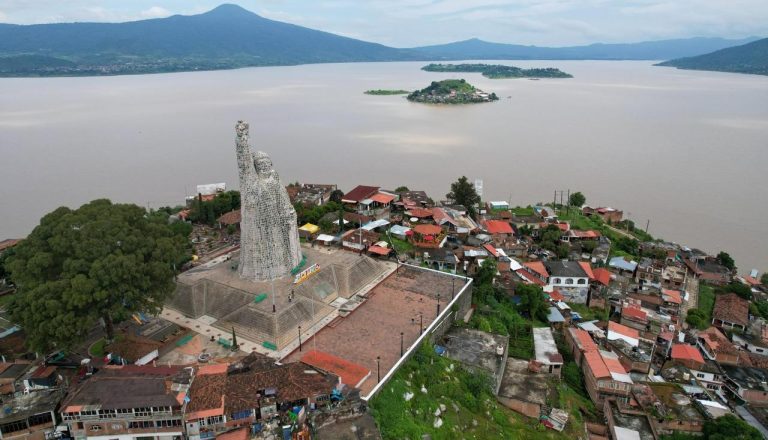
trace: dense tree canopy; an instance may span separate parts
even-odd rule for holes
[[[406,186],[400,186],[395,189],[395,193],[406,192],[410,191],[408,187]]]
[[[233,210],[240,209],[241,200],[239,192],[233,190],[217,194],[213,200],[207,201],[203,201],[199,198],[192,203],[189,219],[194,222],[205,223],[211,225],[215,224],[218,218],[222,215]]]
[[[766,272],[761,275],[760,280],[761,284],[765,286],[768,286],[768,272]]]
[[[707,440],[762,440],[762,435],[758,430],[739,418],[731,414],[727,414],[713,420],[706,421],[703,428],[704,438]]]
[[[515,294],[519,296],[521,300],[519,307],[522,311],[527,313],[532,319],[536,319],[543,322],[547,322],[548,312],[549,312],[542,288],[536,285],[520,283],[515,286]]]
[[[715,292],[718,294],[734,293],[745,299],[750,300],[752,296],[751,288],[744,284],[737,281],[733,281],[728,284],[723,286],[719,286],[715,288]]]
[[[469,182],[466,176],[462,176],[455,182],[451,184],[451,191],[445,196],[450,200],[457,204],[465,206],[472,217],[474,217],[476,213],[476,206],[480,203],[481,199],[476,190],[473,184]]]
[[[63,348],[70,347],[83,339],[99,320],[103,320],[109,340],[113,337],[112,321],[121,321],[136,312],[157,313],[174,288],[175,267],[179,267],[189,255],[187,238],[172,231],[165,221],[149,217],[143,208],[128,204],[113,204],[108,200],[95,200],[75,210],[62,207],[46,215],[28,237],[17,246],[7,266],[19,289],[8,308],[12,320],[23,326],[27,334],[29,346],[39,352],[54,347]]]
[[[735,262],[733,258],[725,251],[720,251],[716,257],[717,261],[722,265],[730,270],[735,270]]]
[[[569,199],[569,203],[571,206],[575,206],[579,207],[583,206],[586,201],[586,199],[584,195],[580,192],[576,192],[572,194],[571,194]]]

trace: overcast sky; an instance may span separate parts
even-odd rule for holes
[[[268,18],[398,47],[404,47],[451,42],[475,37],[497,42],[544,45],[573,45],[597,42],[628,42],[697,36],[718,36],[732,38],[751,36],[768,36],[768,0],[241,0],[234,3]],[[218,0],[0,0],[0,22],[22,24],[82,21],[107,21],[114,22],[163,17],[175,14],[195,14],[211,9],[224,1]]]

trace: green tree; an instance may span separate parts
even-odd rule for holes
[[[719,263],[730,270],[734,270],[736,266],[735,265],[735,261],[726,251],[722,251],[717,254],[716,259]]]
[[[481,199],[476,190],[473,184],[469,182],[466,176],[462,176],[455,182],[451,184],[451,190],[445,197],[457,204],[465,206],[470,216],[475,217],[476,213],[476,206],[480,203]]]
[[[537,285],[519,283],[515,287],[515,294],[519,296],[521,300],[519,307],[521,310],[527,312],[532,319],[536,319],[543,322],[547,322],[548,312],[549,311],[545,300],[543,290]]]
[[[170,230],[166,222],[149,220],[143,208],[128,204],[113,204],[107,199],[93,201],[75,210],[62,207],[44,216],[29,236],[16,247],[16,252],[9,261],[9,269],[19,289],[8,308],[12,320],[26,329],[28,346],[41,353],[52,347],[67,348],[82,340],[99,319],[103,321],[108,341],[114,338],[113,321],[120,322],[136,312],[157,313],[173,291],[175,269],[188,257],[188,240]]]
[[[712,420],[706,421],[703,428],[704,436],[706,440],[762,440],[762,435],[758,430],[739,418],[731,414],[727,414],[723,416]]]
[[[580,192],[576,192],[572,194],[571,194],[569,198],[569,205],[571,206],[575,206],[580,207],[584,205],[586,201],[586,199],[584,195]]]
[[[395,189],[396,194],[397,193],[406,192],[410,191],[408,187],[406,186],[400,186]]]
[[[329,197],[329,201],[332,201],[338,203],[342,203],[342,198],[344,194],[343,191],[337,189],[337,190],[332,191]]]
[[[717,294],[721,294],[734,293],[743,298],[749,300],[752,298],[751,288],[741,283],[742,282],[733,281],[727,285],[716,287],[715,291]]]
[[[765,286],[768,286],[768,272],[766,272],[761,275],[760,280],[761,284]]]
[[[563,259],[567,258],[569,254],[570,250],[570,246],[565,243],[561,243],[556,246],[556,251],[558,258]]]
[[[491,258],[484,260],[474,278],[475,288],[477,288],[480,286],[491,286],[494,278],[497,272],[497,266],[495,262]]]
[[[9,277],[9,272],[6,266],[11,256],[15,253],[14,248],[10,248],[4,252],[0,253],[0,280],[2,280]]]
[[[695,308],[688,311],[685,321],[692,326],[700,330],[704,330],[710,326],[710,319],[708,314],[704,311],[700,309]]]

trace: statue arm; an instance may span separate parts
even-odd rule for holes
[[[240,121],[236,126],[236,148],[238,165],[240,172],[240,187],[241,191],[244,191],[246,181],[250,179],[254,171],[254,166],[252,160],[252,156],[249,145],[249,127],[247,123]]]

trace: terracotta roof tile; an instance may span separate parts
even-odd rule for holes
[[[594,279],[600,283],[606,286],[610,285],[611,277],[612,273],[608,270],[604,268],[597,268],[593,269]]]
[[[698,349],[691,345],[687,344],[673,344],[671,351],[671,358],[675,360],[690,360],[702,364],[705,362],[701,354]]]
[[[362,366],[330,354],[318,351],[312,350],[301,358],[301,362],[324,371],[327,371],[340,377],[343,383],[352,387],[357,387],[370,373],[371,371]]]
[[[742,325],[746,327],[749,325],[749,302],[733,293],[718,295],[716,298],[712,316],[715,319]]]
[[[485,225],[488,233],[493,234],[512,234],[515,232],[509,222],[500,220],[488,220]]]
[[[344,201],[352,202],[356,203],[370,197],[379,191],[379,187],[359,185],[343,196],[342,199]]]
[[[528,268],[532,270],[539,275],[545,279],[549,277],[549,275],[545,266],[543,262],[537,261],[532,262],[524,262],[523,265]]]

